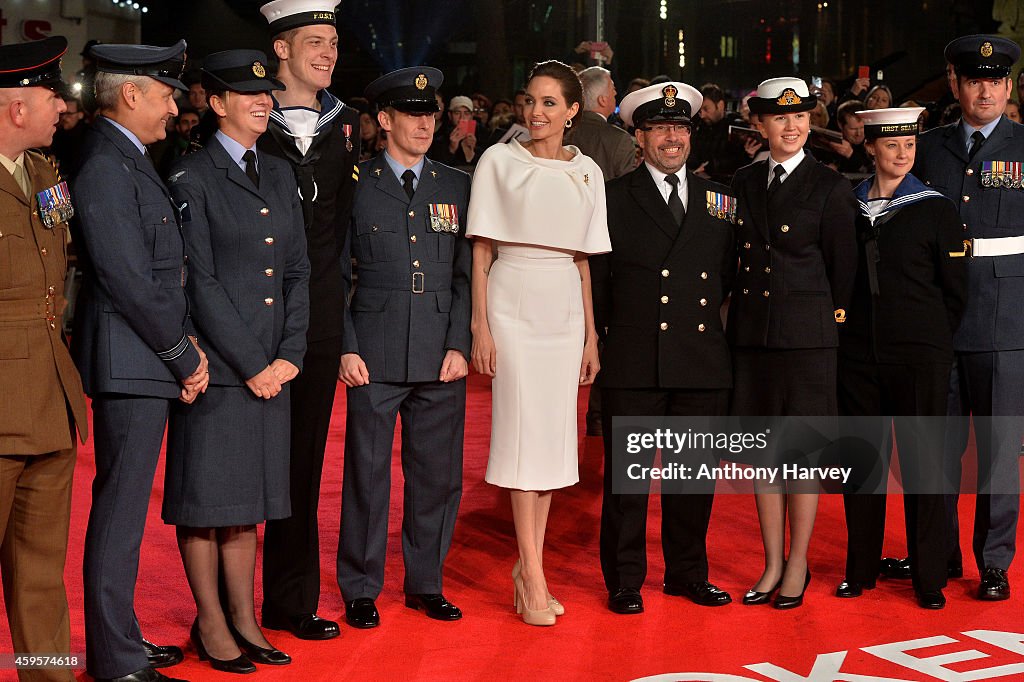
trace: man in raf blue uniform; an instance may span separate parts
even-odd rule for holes
[[[954,66],[956,78],[950,82],[963,110],[961,121],[927,132],[920,137],[913,174],[958,205],[969,255],[968,266],[968,298],[964,317],[953,339],[957,357],[950,391],[950,415],[964,417],[947,441],[948,474],[953,485],[960,485],[961,457],[967,445],[967,415],[974,415],[979,469],[979,489],[976,502],[973,548],[981,579],[977,598],[992,601],[1007,599],[1010,593],[1007,571],[1014,555],[1020,491],[1018,460],[1024,424],[1024,323],[1019,308],[1024,298],[1024,193],[1021,189],[1024,160],[1024,127],[1003,116],[1012,88],[1010,71],[1020,55],[1020,47],[1008,39],[977,34],[956,39],[945,47],[945,59]],[[949,573],[953,578],[963,575],[955,494],[947,499],[947,519],[950,525]]]
[[[80,223],[79,245],[85,277],[76,312],[73,352],[86,392],[93,400],[96,471],[84,556],[85,616],[88,672],[98,680],[167,680],[153,668],[182,661],[178,647],[155,647],[142,638],[133,603],[140,549],[151,489],[171,400],[193,401],[208,383],[207,360],[191,333],[185,289],[186,272],[183,241],[174,204],[148,156],[145,146],[165,137],[166,120],[178,112],[173,99],[174,89],[187,89],[179,80],[184,61],[185,41],[167,48],[130,45],[96,45],[92,51],[98,66],[95,87],[100,113],[85,143],[82,166],[73,186]]]
[[[405,570],[405,604],[439,620],[457,620],[463,614],[442,595],[442,568],[451,540],[461,495],[466,373],[471,343],[470,298],[471,246],[464,233],[470,187],[469,175],[423,157],[431,145],[436,105],[435,91],[444,78],[436,68],[404,68],[381,77],[369,85],[365,95],[378,106],[378,120],[388,135],[386,152],[362,164],[344,263],[347,285],[352,286],[349,251],[358,263],[358,286],[346,311],[341,376],[348,389],[341,532],[338,554],[338,580],[346,606],[346,621],[356,628],[379,626],[379,616],[374,601],[382,589],[387,538],[392,444],[397,414],[402,418],[402,460],[405,483],[402,541]]]

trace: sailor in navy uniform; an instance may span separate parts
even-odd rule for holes
[[[627,416],[711,416],[727,414],[732,377],[730,352],[719,313],[735,275],[734,232],[737,204],[726,187],[704,180],[686,169],[693,115],[701,108],[702,96],[694,87],[674,81],[642,88],[623,99],[619,112],[627,126],[634,126],[646,160],[639,168],[607,184],[608,225],[613,251],[591,258],[595,322],[605,341],[602,374],[605,469],[600,542],[601,563],[611,612],[626,614],[644,611],[640,590],[647,574],[646,543],[647,494],[616,494],[614,487],[612,418]],[[730,603],[730,595],[709,582],[706,541],[714,491],[680,493],[663,489],[662,545],[665,559],[664,591],[709,607]]]
[[[1011,70],[1022,52],[1016,43],[996,36],[977,35],[958,38],[946,45],[945,56],[957,75],[951,84],[963,110],[961,121],[922,134],[913,174],[957,204],[971,258],[967,258],[968,298],[963,319],[955,335],[956,366],[951,383],[949,414],[963,418],[947,439],[948,477],[953,490],[960,488],[961,458],[967,446],[967,415],[973,415],[978,454],[979,488],[976,499],[973,550],[981,581],[977,596],[981,600],[1004,600],[1010,593],[1007,571],[1014,556],[1020,500],[1019,455],[1024,425],[1024,322],[1019,306],[1024,299],[1024,151],[1024,127],[1002,115],[1012,91]],[[950,551],[948,569],[951,576],[962,576],[956,494],[947,497]]]
[[[91,48],[97,62],[96,91],[100,112],[84,144],[82,165],[73,184],[80,219],[79,252],[85,275],[77,306],[72,349],[86,392],[93,400],[96,471],[84,556],[85,622],[88,672],[97,679],[165,680],[151,665],[169,665],[183,660],[180,648],[155,648],[143,640],[133,605],[140,549],[154,476],[171,400],[193,401],[208,383],[207,361],[192,335],[185,285],[187,276],[183,240],[175,205],[144,147],[164,137],[166,119],[178,113],[172,97],[174,89],[187,90],[180,80],[186,45],[183,40],[171,47],[105,44]]]
[[[470,302],[471,243],[465,236],[470,183],[468,174],[424,158],[432,140],[436,89],[444,78],[438,69],[420,67],[397,70],[370,83],[365,94],[378,107],[378,121],[389,134],[386,151],[362,165],[348,243],[358,266],[358,285],[346,312],[342,379],[348,387],[341,530],[338,558],[338,578],[349,624],[359,628],[376,627],[380,618],[374,602],[382,590],[388,528],[392,441],[398,414],[402,422],[402,461],[405,480],[402,541],[405,570],[405,604],[439,620],[456,620],[463,614],[442,595],[442,570],[451,541],[462,488],[462,461],[467,363],[471,347]],[[346,284],[352,285],[352,273],[346,270]],[[346,249],[342,265],[351,263]]]
[[[341,268],[341,255],[348,229],[354,192],[358,178],[359,130],[358,111],[346,106],[328,91],[338,54],[335,15],[336,0],[275,0],[260,7],[268,23],[280,68],[276,76],[288,89],[277,93],[268,131],[259,139],[259,152],[287,160],[295,175],[303,211],[310,268],[309,293],[309,325],[302,373],[291,383],[292,422],[290,476],[291,517],[267,522],[264,544],[262,622],[267,629],[286,629],[301,639],[328,639],[341,634],[336,623],[316,616],[320,592],[320,558],[317,514],[322,470],[342,351],[344,297]]]

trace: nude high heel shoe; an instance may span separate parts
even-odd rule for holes
[[[537,626],[551,626],[555,624],[556,620],[554,612],[549,608],[534,610],[529,609],[526,604],[525,588],[520,574],[514,580],[514,605],[517,614],[521,614],[524,623]]]
[[[557,616],[563,616],[565,612],[564,606],[552,595],[549,592],[548,597],[548,608]],[[514,581],[519,577],[521,570],[521,559],[518,558],[512,569],[512,576]]]

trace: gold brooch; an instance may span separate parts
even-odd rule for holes
[[[589,174],[584,174],[583,178],[585,185],[589,185]]]

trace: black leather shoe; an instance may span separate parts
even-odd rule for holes
[[[806,574],[804,587],[800,594],[796,596],[787,596],[780,593],[776,595],[773,605],[774,608],[782,610],[796,608],[802,605],[804,594],[811,580],[811,575],[809,569]]]
[[[208,661],[214,670],[236,674],[247,674],[256,672],[256,667],[244,653],[233,659],[217,659],[210,656],[205,648],[198,625],[198,620],[195,620],[191,628],[190,637],[193,644],[196,649],[200,661]]]
[[[95,682],[188,682],[178,678],[172,678],[165,676],[151,667],[148,667],[127,675],[114,678],[94,678]]]
[[[435,620],[450,621],[461,619],[463,614],[460,609],[451,603],[441,594],[407,594],[405,598],[405,605],[416,610],[423,610],[427,616]]]
[[[732,601],[729,594],[707,581],[687,583],[675,585],[664,584],[664,593],[671,596],[683,596],[688,598],[696,604],[704,606],[720,606],[728,604]]]
[[[979,600],[994,601],[1001,601],[1010,598],[1010,587],[1006,573],[1006,571],[998,568],[989,567],[984,570],[982,575],[977,597]]]
[[[345,615],[347,623],[353,627],[361,629],[366,629],[378,627],[380,623],[379,613],[372,598],[359,598],[345,603]]]
[[[229,621],[228,626],[230,632],[241,652],[253,662],[268,665],[286,665],[292,662],[291,656],[275,648],[265,648],[249,642]]]
[[[320,618],[312,613],[280,618],[276,616],[264,613],[261,620],[263,628],[279,631],[287,631],[299,639],[310,640],[324,640],[337,637],[341,634],[337,622]]]
[[[836,589],[836,596],[842,598],[854,598],[862,596],[863,590],[870,590],[876,587],[875,581],[867,582],[863,583],[858,581],[844,580]]]
[[[612,612],[625,615],[642,613],[644,610],[643,600],[639,590],[632,588],[621,588],[609,594],[608,601],[608,607]]]
[[[900,559],[896,558],[882,558],[880,566],[880,574],[889,579],[912,579],[912,574],[909,558]]]
[[[944,608],[946,604],[946,600],[941,590],[923,591],[916,592],[916,596],[918,603],[922,608],[936,610]]]
[[[148,663],[151,668],[162,668],[172,666],[182,662],[184,658],[183,650],[176,646],[160,646],[143,639],[142,641],[146,654]]]

